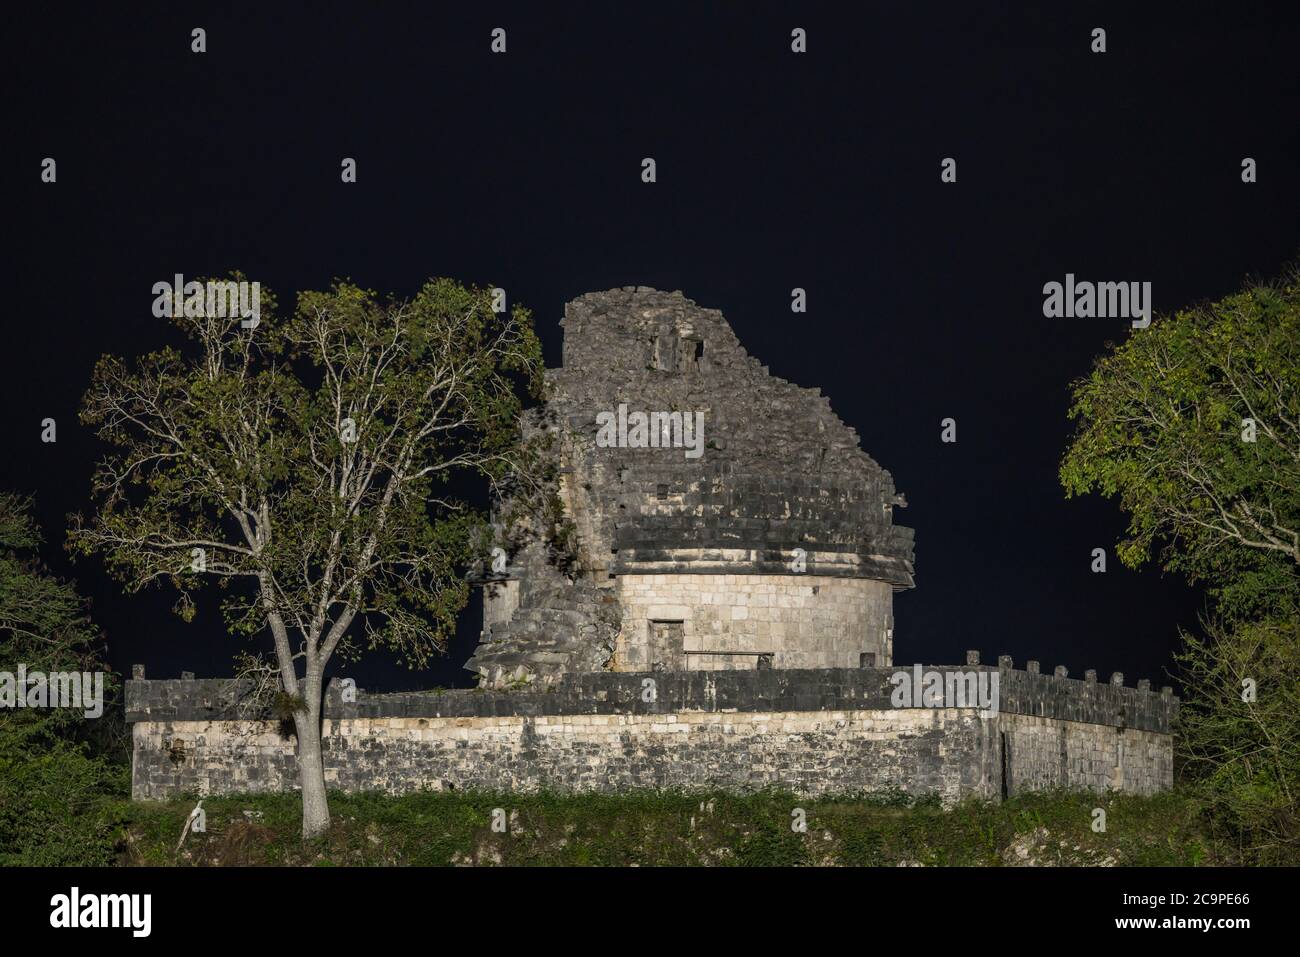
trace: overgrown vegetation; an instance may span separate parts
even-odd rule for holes
[[[1185,694],[1175,740],[1186,780],[1194,784],[1206,808],[1208,821],[1219,839],[1235,846],[1237,858],[1264,865],[1293,865],[1300,861],[1300,663],[1300,621],[1271,618],[1258,622],[1243,622],[1230,626],[1207,621],[1205,638],[1186,634],[1186,650],[1176,657],[1190,692]]]
[[[1184,779],[1209,814],[1209,825],[1246,863],[1295,863],[1300,857],[1300,818],[1296,807],[1300,778],[1300,475],[1300,265],[1295,263],[1275,282],[1253,282],[1221,300],[1162,316],[1099,360],[1090,376],[1074,384],[1071,413],[1080,425],[1062,464],[1060,476],[1068,494],[1100,493],[1117,499],[1130,518],[1128,538],[1117,546],[1122,561],[1135,568],[1155,556],[1165,568],[1206,584],[1213,604],[1199,635],[1184,633],[1185,649],[1178,657],[1184,706],[1174,735]]]
[[[0,708],[0,865],[111,864],[115,835],[125,819],[124,811],[112,797],[126,792],[129,772],[124,763],[115,763],[106,755],[122,752],[122,722],[109,711],[91,727],[80,710],[63,708]],[[42,537],[31,515],[31,500],[7,494],[0,495],[0,672],[15,676],[21,664],[28,673],[107,671],[99,656],[100,637],[86,614],[85,603],[70,584],[52,576],[35,555]],[[105,697],[113,692],[112,680],[105,683]]]
[[[128,805],[118,855],[125,865],[435,866],[1169,866],[1230,863],[1202,832],[1197,804],[1180,792],[1150,797],[1056,793],[1031,794],[1002,804],[970,801],[946,810],[935,803],[876,798],[803,800],[779,792],[742,796],[724,794],[502,795],[428,792],[400,797],[331,794],[332,826],[324,837],[304,844],[298,831],[299,809],[295,795],[206,798],[207,831],[190,835],[178,853],[175,847],[194,799]],[[1094,807],[1106,809],[1106,832],[1092,831]],[[807,831],[792,830],[794,808],[805,810]],[[499,807],[507,832],[493,831],[494,811]]]
[[[543,407],[526,413],[527,424],[515,451],[515,468],[498,482],[499,498],[494,523],[478,528],[473,553],[488,557],[494,547],[503,547],[509,556],[516,556],[536,541],[544,546],[548,562],[565,576],[573,578],[581,571],[576,524],[568,515],[560,491],[561,452],[558,424],[554,411]]]

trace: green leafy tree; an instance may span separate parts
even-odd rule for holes
[[[65,708],[0,708],[0,865],[100,865],[112,862],[112,835],[117,822],[110,799],[124,785],[123,772],[89,746],[84,710]],[[86,612],[86,604],[71,585],[48,573],[36,555],[42,539],[31,514],[31,501],[12,494],[0,494],[0,671],[16,676],[20,664],[32,672],[107,672],[99,656],[100,638]],[[105,681],[106,696],[114,683]]]
[[[1196,783],[1210,813],[1209,818],[1223,844],[1234,849],[1240,863],[1293,866],[1300,862],[1300,653],[1300,620],[1272,617],[1261,621],[1205,622],[1206,638],[1184,633],[1185,648],[1177,657],[1186,691],[1178,721],[1179,752],[1185,776]]]
[[[1224,299],[1162,317],[1099,360],[1090,376],[1074,383],[1071,415],[1081,423],[1061,466],[1061,478],[1069,496],[1095,491],[1117,498],[1130,517],[1129,536],[1117,549],[1123,562],[1136,568],[1158,550],[1164,566],[1210,584],[1224,613],[1248,615],[1265,610],[1294,612],[1300,580],[1300,275],[1294,267],[1278,283],[1255,283]]]
[[[540,349],[526,308],[495,313],[490,291],[436,279],[409,300],[383,299],[348,282],[300,295],[293,316],[282,320],[264,289],[259,323],[179,308],[173,320],[191,340],[188,349],[166,348],[131,363],[107,356],[97,365],[80,417],[112,447],[92,480],[96,514],[75,520],[68,541],[76,551],[100,553],[131,591],[166,581],[179,591],[178,611],[187,619],[194,614],[193,589],[213,582],[225,591],[224,612],[233,632],[268,636],[283,707],[296,725],[305,839],[329,827],[320,738],[323,675],[334,655],[386,648],[414,667],[443,649],[468,594],[462,569],[479,516],[450,493],[450,483],[462,473],[497,481],[516,466],[522,390],[540,386]]]
[[[1300,268],[1293,266],[1277,282],[1254,282],[1226,298],[1161,317],[1098,361],[1090,376],[1074,383],[1072,413],[1080,422],[1059,474],[1069,496],[1097,491],[1117,498],[1130,517],[1128,536],[1117,549],[1122,560],[1134,568],[1157,554],[1164,567],[1206,584],[1215,606],[1202,637],[1184,633],[1185,650],[1177,657],[1184,689],[1177,741],[1184,774],[1204,793],[1216,824],[1228,830],[1249,860],[1294,863],[1300,847],[1295,808],[1300,771],[1296,718],[1300,711],[1300,380]]]

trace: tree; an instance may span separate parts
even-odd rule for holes
[[[1300,263],[1296,263],[1275,283],[1254,282],[1221,300],[1163,316],[1100,359],[1089,377],[1074,383],[1071,413],[1080,423],[1059,472],[1068,496],[1095,491],[1118,498],[1130,518],[1127,538],[1117,550],[1125,563],[1136,568],[1158,550],[1163,566],[1207,584],[1215,607],[1203,624],[1204,638],[1183,632],[1184,648],[1176,657],[1184,690],[1176,737],[1182,773],[1204,798],[1213,827],[1228,834],[1246,857],[1262,863],[1294,863],[1300,847],[1295,801],[1300,782],[1300,750],[1295,743],[1300,686],[1300,367]]]
[[[1197,784],[1214,828],[1245,862],[1275,866],[1300,864],[1300,621],[1274,616],[1258,622],[1244,621],[1228,625],[1212,619],[1204,621],[1205,638],[1183,633],[1184,649],[1176,656],[1185,689],[1178,722],[1178,749],[1185,778]]]
[[[32,500],[10,493],[0,493],[0,629],[5,667],[22,662],[30,671],[94,671],[104,669],[94,650],[100,638],[87,613],[86,602],[71,585],[52,576],[39,561],[36,552],[43,539],[32,515]],[[77,721],[77,712],[60,709],[23,710],[22,715],[32,721],[65,725]]]
[[[1080,424],[1061,466],[1061,479],[1069,496],[1095,491],[1117,497],[1130,518],[1129,537],[1117,550],[1123,562],[1136,568],[1158,547],[1165,567],[1210,583],[1224,613],[1246,616],[1267,610],[1295,612],[1300,584],[1300,268],[1297,264],[1275,283],[1254,283],[1222,300],[1161,317],[1098,361],[1090,376],[1074,384],[1071,414]]]
[[[114,819],[109,798],[120,787],[122,772],[88,747],[85,711],[72,708],[6,708],[0,709],[0,865],[103,865],[111,863]],[[49,574],[36,555],[42,538],[31,514],[31,500],[7,493],[0,494],[0,670],[12,678],[22,664],[28,673],[107,672],[99,654],[100,636],[87,615],[86,602],[71,585]],[[105,679],[105,696],[112,692],[114,682]]]
[[[94,517],[75,517],[68,544],[79,553],[99,552],[131,591],[168,581],[181,593],[177,609],[187,620],[196,612],[191,592],[201,583],[215,583],[225,591],[224,612],[233,632],[269,635],[283,705],[292,713],[297,739],[305,840],[329,827],[320,738],[323,677],[334,655],[359,652],[358,637],[418,667],[443,648],[468,591],[461,569],[478,515],[449,491],[456,476],[477,475],[494,482],[515,467],[521,390],[540,387],[540,348],[527,310],[516,305],[509,314],[493,311],[491,292],[443,280],[429,281],[412,300],[384,299],[346,282],[300,296],[292,318],[277,319],[274,298],[263,291],[260,321],[249,328],[237,317],[197,315],[201,309],[177,309],[173,321],[192,341],[188,351],[167,347],[130,364],[109,356],[98,362],[80,417],[113,449],[94,473]]]

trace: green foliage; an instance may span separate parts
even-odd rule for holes
[[[112,863],[114,831],[123,814],[105,799],[125,789],[126,768],[93,751],[90,731],[82,710],[63,708],[0,709],[0,865],[88,865]],[[70,584],[51,576],[35,555],[41,538],[31,515],[31,501],[11,494],[0,494],[0,671],[15,673],[20,663],[30,672],[107,671],[97,654],[99,637],[85,612],[85,603]],[[117,714],[107,709],[98,724],[112,723]],[[105,696],[110,695],[116,683],[105,681]]]
[[[223,612],[232,633],[269,635],[281,690],[304,703],[290,708],[297,734],[306,837],[321,831],[329,822],[318,738],[323,677],[335,653],[355,655],[358,637],[416,669],[445,648],[469,592],[464,573],[473,531],[483,519],[449,491],[456,477],[497,480],[516,469],[522,391],[539,389],[542,359],[528,309],[494,312],[491,291],[440,279],[428,282],[412,300],[385,299],[348,282],[301,294],[291,317],[278,316],[274,297],[264,290],[259,321],[246,327],[241,317],[184,309],[171,318],[189,340],[183,348],[167,347],[138,359],[101,358],[82,406],[81,418],[111,449],[92,477],[94,514],[72,517],[67,546],[78,555],[99,554],[129,592],[168,582],[180,593],[176,611],[189,621],[199,610],[192,593],[203,584],[223,591]]]
[[[1300,271],[1294,266],[1278,282],[1253,284],[1221,300],[1159,318],[1098,361],[1090,376],[1074,383],[1071,413],[1080,423],[1059,473],[1069,496],[1095,491],[1117,498],[1130,517],[1129,536],[1118,548],[1122,561],[1136,568],[1158,548],[1164,567],[1209,583],[1224,614],[1244,615],[1300,609]],[[1243,438],[1253,428],[1254,442]]]
[[[1202,638],[1185,633],[1185,650],[1177,659],[1182,671],[1183,703],[1176,739],[1181,772],[1203,808],[1212,831],[1232,847],[1231,860],[1247,863],[1296,863],[1300,858],[1296,802],[1300,773],[1300,531],[1300,263],[1273,283],[1254,283],[1218,301],[1161,317],[1100,360],[1089,377],[1074,383],[1072,413],[1080,424],[1059,472],[1068,495],[1097,491],[1117,498],[1129,516],[1129,537],[1119,545],[1119,555],[1130,567],[1140,565],[1158,549],[1164,567],[1206,583],[1216,607]],[[1243,702],[1243,680],[1257,685],[1257,699]]]
[[[70,584],[50,575],[36,556],[42,538],[31,515],[32,500],[11,494],[0,494],[0,667],[12,671],[20,661],[31,671],[102,670],[95,651],[100,639],[87,614],[85,602]],[[25,712],[30,719],[62,725],[77,720],[76,713],[64,710]]]
[[[174,847],[194,799],[130,805],[126,863],[151,865],[484,866],[947,866],[1082,865],[1179,866],[1222,863],[1219,853],[1232,851],[1209,844],[1200,829],[1199,805],[1189,795],[1174,793],[1145,797],[1057,792],[1027,795],[1003,803],[968,801],[946,810],[934,801],[912,802],[894,795],[809,800],[773,791],[750,795],[640,792],[622,795],[493,794],[432,792],[402,796],[332,794],[333,822],[328,834],[306,846],[298,839],[295,797],[289,794],[206,798],[207,833],[191,835],[179,856]],[[1092,832],[1092,808],[1107,810],[1107,832]],[[804,808],[808,827],[803,833],[791,830],[791,810]],[[493,809],[505,811],[508,833],[492,831]]]
[[[563,459],[554,413],[544,408],[533,412],[533,428],[516,450],[517,467],[499,483],[499,510],[493,525],[483,525],[476,531],[474,553],[486,557],[494,546],[501,546],[511,555],[517,554],[534,541],[545,546],[548,561],[563,573],[572,577],[579,571],[578,539],[576,525],[568,515],[560,491],[560,463]]]
[[[192,590],[208,582],[225,590],[224,609],[232,632],[261,633],[273,617],[302,631],[305,644],[326,660],[358,616],[366,623],[366,640],[419,667],[444,646],[468,592],[459,569],[467,561],[469,532],[480,519],[443,490],[454,474],[468,471],[495,480],[512,468],[521,404],[516,388],[537,389],[541,353],[527,310],[517,306],[508,317],[492,312],[489,292],[441,279],[429,282],[411,301],[386,300],[347,282],[301,295],[291,318],[277,316],[274,297],[264,291],[260,324],[247,330],[237,318],[175,317],[191,343],[185,350],[167,347],[133,362],[106,356],[97,366],[80,418],[113,448],[92,482],[98,512],[88,520],[75,516],[68,546],[80,554],[99,553],[130,591],[167,581],[180,591],[178,610],[186,619],[196,613]]]
[[[307,711],[307,702],[301,694],[292,695],[282,691],[274,693],[271,704],[271,713],[281,721],[289,721],[294,717],[295,713]]]
[[[1185,634],[1186,649],[1177,656],[1185,688],[1175,739],[1184,770],[1204,804],[1212,826],[1244,863],[1300,865],[1300,621],[1270,619],[1259,622],[1205,622],[1206,638]]]
[[[118,800],[109,799],[129,790],[129,768],[90,753],[87,744],[48,734],[37,735],[0,716],[0,866],[104,866],[114,863],[116,838],[130,811]]]

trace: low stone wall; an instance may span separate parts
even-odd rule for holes
[[[751,790],[779,788],[810,796],[894,791],[952,802],[971,795],[989,798],[1050,786],[1152,793],[1172,784],[1172,741],[1169,730],[1178,699],[1149,691],[999,668],[1000,710],[989,715],[975,708],[896,708],[891,701],[893,668],[572,675],[548,692],[452,691],[346,695],[338,682],[327,693],[323,730],[327,782],[338,790],[399,793],[429,789],[514,791]],[[209,794],[292,790],[296,785],[295,739],[280,723],[240,706],[244,689],[227,680],[128,681],[127,712],[133,727],[133,797],[152,800],[184,793]]]
[[[658,715],[596,715],[466,718],[371,718],[327,720],[323,727],[327,786],[350,792],[444,790],[619,792],[638,789],[757,791],[771,786],[809,795],[898,791],[955,801],[968,794],[994,796],[996,764],[990,722],[969,709],[911,709],[892,711],[831,711],[728,714],[693,712]],[[133,796],[138,799],[165,798],[181,793],[275,792],[297,788],[297,764],[291,737],[282,736],[278,723],[257,721],[138,722],[134,728]]]
[[[1099,792],[1111,790],[1142,794],[1153,794],[1173,786],[1172,739],[1166,734],[1015,714],[1001,714],[999,725],[1001,739],[999,743],[1005,763],[1007,795],[1061,787]]]

